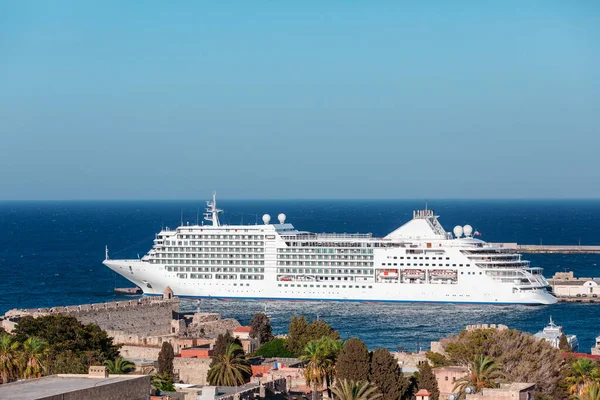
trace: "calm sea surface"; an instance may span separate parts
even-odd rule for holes
[[[151,248],[154,235],[163,226],[176,227],[182,219],[195,224],[199,211],[202,218],[203,204],[199,202],[0,202],[0,314],[12,308],[44,307],[109,301],[125,297],[113,294],[113,288],[130,285],[103,266],[104,246],[108,245],[112,258],[131,258],[143,255]],[[551,315],[567,332],[578,335],[582,351],[588,352],[600,330],[600,305],[566,304],[539,307],[478,305],[462,306],[447,304],[386,304],[271,302],[225,302],[212,301],[184,301],[183,309],[217,312],[247,323],[253,313],[267,309],[276,333],[285,332],[291,315],[303,314],[310,318],[324,318],[346,337],[359,336],[370,347],[404,348],[413,351],[419,346],[427,348],[430,341],[459,331],[468,323],[499,323],[533,333],[544,327]],[[564,200],[559,201],[521,200],[484,201],[434,200],[428,206],[435,209],[448,232],[456,225],[468,224],[483,233],[483,240],[527,244],[600,244],[600,200]],[[327,200],[287,201],[219,201],[219,207],[226,209],[221,222],[234,224],[259,222],[263,213],[270,213],[274,221],[278,213],[283,212],[298,229],[316,232],[371,232],[377,236],[383,236],[411,218],[413,209],[422,208],[424,202],[407,200],[374,201],[360,200]],[[547,278],[558,271],[573,270],[577,276],[599,277],[600,255],[527,255],[534,265],[544,267]]]

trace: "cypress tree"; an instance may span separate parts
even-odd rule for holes
[[[559,342],[559,349],[564,352],[572,352],[572,349],[564,333],[562,333]]]
[[[315,320],[310,323],[309,324],[304,316],[292,317],[289,327],[286,344],[286,349],[297,356],[301,354],[307,344],[308,343],[314,340],[318,340],[325,336],[329,337],[335,340],[339,339],[339,333],[326,322],[322,320]]]
[[[439,400],[440,393],[435,375],[433,372],[431,367],[427,361],[420,364],[419,367],[419,374],[418,389],[425,389],[431,392],[430,400]]]
[[[250,332],[250,337],[259,339],[260,344],[266,343],[274,339],[272,332],[272,328],[270,324],[270,321],[267,315],[263,313],[255,313],[250,322],[251,331]]]
[[[226,334],[219,334],[215,343],[213,350],[213,357],[211,362],[210,367],[217,363],[217,359],[219,355],[224,355],[229,344],[236,343],[242,346],[242,345],[239,339],[233,337],[229,331],[227,331]]]
[[[357,338],[349,338],[344,344],[337,358],[335,369],[336,379],[340,381],[345,379],[349,381],[363,381],[367,382],[369,378],[369,373],[371,361],[371,356],[364,342]]]
[[[376,386],[382,395],[381,400],[392,400],[405,399],[409,385],[408,381],[401,372],[397,362],[389,350],[380,348],[375,350],[372,355],[369,382]]]
[[[158,374],[166,378],[172,382],[174,377],[173,369],[173,365],[174,353],[172,345],[168,342],[163,342],[161,349],[158,356]]]

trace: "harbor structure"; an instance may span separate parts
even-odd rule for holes
[[[535,335],[538,339],[542,339],[547,341],[552,344],[552,346],[556,348],[560,348],[560,340],[563,334],[564,334],[562,326],[556,325],[553,321],[551,316],[550,321],[548,325],[541,331],[537,332]],[[572,351],[576,351],[579,344],[576,335],[565,335],[568,343]]]
[[[173,230],[164,229],[156,235],[153,248],[141,259],[111,260],[107,250],[104,264],[138,286],[148,295],[160,294],[168,285],[177,296],[235,299],[321,300],[376,302],[439,302],[462,303],[549,304],[557,303],[540,268],[533,267],[513,250],[487,243],[477,237],[477,232],[469,225],[455,227],[452,232],[446,232],[433,211],[428,209],[415,211],[412,219],[383,238],[377,238],[369,234],[323,233],[319,234],[299,230],[287,222],[285,214],[279,214],[277,223],[271,224],[270,215],[263,215],[263,225],[220,225],[215,195],[208,203],[205,218],[209,225],[183,225]]]

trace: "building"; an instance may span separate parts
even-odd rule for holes
[[[242,344],[245,353],[251,353],[257,350],[260,345],[258,338],[254,339],[250,337],[251,327],[247,326],[240,326],[233,330],[233,336],[239,339]]]
[[[431,395],[431,394],[428,390],[424,389],[420,389],[415,395],[416,400],[429,400]]]
[[[147,400],[151,392],[150,376],[142,375],[109,375],[105,367],[90,367],[89,374],[61,374],[48,376],[37,379],[24,380],[16,382],[0,385],[0,399],[23,400],[119,400],[123,399],[140,400]]]
[[[454,393],[454,386],[456,381],[461,378],[468,374],[468,368],[460,366],[450,366],[446,367],[442,367],[434,368],[432,370],[435,375],[440,393],[440,398],[448,398],[448,396]]]
[[[529,383],[513,383],[509,384],[501,384],[499,388],[491,389],[484,388],[481,393],[475,394],[469,394],[466,396],[466,400],[534,400],[534,396],[535,384]]]

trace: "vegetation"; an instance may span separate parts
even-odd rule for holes
[[[107,360],[103,363],[107,368],[108,372],[111,374],[126,374],[135,370],[135,364],[130,361],[124,359],[119,357],[114,360]]]
[[[262,356],[266,358],[277,357],[282,357],[286,358],[290,357],[294,357],[294,354],[290,353],[285,346],[286,340],[282,338],[277,338],[263,344],[255,351],[254,355]]]
[[[382,394],[377,392],[377,388],[365,381],[356,381],[343,379],[337,381],[336,385],[331,389],[337,400],[376,400],[381,398]]]
[[[449,340],[444,349],[450,361],[455,365],[470,365],[483,355],[492,358],[497,364],[502,366],[502,370],[507,380],[513,382],[536,382],[535,398],[539,400],[552,400],[567,399],[567,395],[563,382],[569,372],[560,350],[556,349],[548,342],[537,339],[532,335],[514,330],[482,329],[463,331],[457,336]]]
[[[175,392],[175,386],[170,378],[163,375],[157,374],[151,375],[151,387],[159,392]]]
[[[173,366],[174,352],[172,345],[168,342],[163,342],[161,349],[158,355],[158,374],[163,377],[164,377],[172,382],[174,378]]]
[[[15,338],[21,345],[22,350],[25,351],[25,343],[30,338],[35,338],[44,342],[44,350],[40,361],[45,374],[68,373],[87,373],[89,366],[94,365],[101,365],[107,360],[113,360],[119,356],[119,346],[113,345],[113,339],[104,331],[94,324],[83,325],[73,317],[62,315],[50,315],[36,318],[29,316],[22,318],[15,328],[14,332]],[[40,345],[34,341],[29,343],[28,351],[34,351],[33,345]],[[29,367],[38,370],[39,366],[32,365]]]
[[[349,338],[344,344],[337,358],[335,366],[336,379],[356,383],[361,382],[368,382],[371,359],[370,353],[364,343],[359,338]]]
[[[459,399],[464,399],[466,395],[466,389],[469,387],[473,388],[474,392],[472,393],[479,393],[484,388],[496,388],[499,382],[504,379],[504,374],[501,366],[489,357],[481,355],[481,356],[473,360],[469,365],[469,374],[457,380],[453,389],[459,393]]]
[[[440,394],[436,378],[433,372],[431,367],[428,362],[424,362],[419,366],[419,370],[418,389],[426,389],[431,393],[430,400],[439,400]]]
[[[564,352],[572,352],[572,349],[565,334],[563,333],[562,332],[559,342],[559,349]]]
[[[45,369],[42,363],[42,358],[44,358],[47,352],[47,343],[39,338],[33,337],[28,337],[22,345],[23,366],[22,375],[25,379],[37,378],[41,377]]]
[[[382,394],[381,400],[395,400],[409,398],[410,385],[409,380],[405,378],[401,372],[397,362],[389,350],[380,348],[375,350],[372,355],[371,360],[370,376],[369,381],[378,388],[378,392]]]
[[[597,363],[587,358],[577,358],[570,366],[569,374],[565,380],[565,382],[568,386],[569,393],[572,395],[577,395],[582,396],[589,386],[593,383],[600,383],[600,369]]]
[[[7,383],[12,380],[18,378],[20,374],[20,365],[19,361],[20,354],[19,352],[21,344],[11,335],[0,332],[0,383]]]
[[[210,367],[214,366],[217,362],[218,357],[225,354],[229,345],[233,343],[237,344],[242,347],[241,341],[238,339],[233,337],[229,331],[227,331],[226,334],[219,334],[215,343],[213,350],[213,357],[211,362]]]
[[[250,337],[259,339],[260,345],[271,341],[275,338],[272,333],[272,328],[270,324],[270,321],[267,315],[263,313],[256,313],[252,318],[250,322],[251,331],[250,332]]]
[[[593,382],[588,385],[584,391],[582,395],[577,397],[577,400],[600,400],[600,384]]]
[[[286,347],[289,352],[297,356],[301,355],[307,344],[312,341],[318,340],[325,336],[335,340],[339,340],[339,333],[323,320],[316,320],[309,323],[303,315],[299,317],[292,317],[289,327],[287,338]]]
[[[214,357],[215,362],[208,371],[207,379],[210,385],[217,386],[235,386],[244,384],[251,375],[251,368],[245,358],[242,347],[236,343],[229,343],[224,353]]]
[[[431,362],[434,368],[441,367],[449,366],[453,364],[452,363],[448,358],[441,354],[435,352],[429,351],[427,351],[426,354],[427,359]]]

